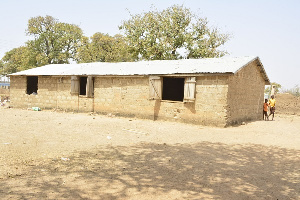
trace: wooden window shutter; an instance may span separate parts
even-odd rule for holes
[[[195,95],[196,81],[196,77],[187,77],[186,79],[185,77],[184,93],[184,102],[194,102],[195,100]]]
[[[161,99],[162,97],[162,89],[161,78],[158,76],[150,76],[149,79],[150,95],[150,99]]]
[[[79,95],[79,77],[77,76],[71,76],[71,95]]]
[[[93,78],[92,76],[88,76],[87,79],[86,92],[87,90],[86,96],[89,97],[93,97],[94,95],[94,85]]]

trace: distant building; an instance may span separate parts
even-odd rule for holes
[[[262,118],[262,106],[264,99],[264,89],[270,82],[259,57],[240,57],[234,58],[224,57],[218,58],[175,60],[147,61],[119,63],[94,63],[72,64],[57,64],[49,65],[11,74],[11,84],[10,97],[12,106],[21,108],[36,107],[43,109],[61,109],[76,112],[95,112],[103,114],[111,113],[120,116],[154,119],[172,120],[197,124],[217,126],[226,126],[249,120],[258,120]]]
[[[9,77],[5,76],[0,76],[0,99],[1,101],[5,99],[9,99],[10,82],[10,81]]]
[[[9,89],[10,87],[10,78],[6,76],[0,76],[0,89]]]

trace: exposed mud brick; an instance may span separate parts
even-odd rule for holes
[[[256,64],[254,62],[244,67],[235,74],[216,75],[212,74],[200,74],[196,76],[195,89],[195,100],[190,102],[161,100],[150,100],[150,89],[149,76],[123,77],[111,77],[97,76],[93,78],[94,82],[93,87],[93,96],[79,95],[76,92],[71,95],[71,86],[72,82],[70,76],[62,77],[38,76],[38,86],[37,95],[27,94],[27,80],[26,76],[11,76],[11,89],[10,93],[12,106],[17,107],[26,108],[36,106],[42,109],[59,109],[67,111],[80,112],[94,112],[106,114],[111,113],[117,116],[123,116],[153,119],[160,119],[216,126],[224,126],[247,120],[256,120],[261,118],[262,114],[262,106],[264,95],[264,90],[265,82]]]

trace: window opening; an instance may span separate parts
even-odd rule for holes
[[[185,78],[174,78],[164,77],[163,80],[163,89],[162,100],[181,101],[183,101],[184,97],[184,88]]]
[[[87,82],[87,77],[80,77],[80,91],[79,95],[86,95],[86,91],[87,87],[86,88]]]
[[[35,95],[37,94],[38,86],[38,76],[27,76],[27,89],[26,94],[32,95],[31,94]]]

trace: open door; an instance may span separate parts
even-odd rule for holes
[[[161,77],[157,76],[150,76],[149,79],[150,95],[150,99],[154,100],[155,99],[161,99],[162,97],[162,90]]]
[[[184,102],[194,102],[195,100],[195,95],[196,81],[196,77],[187,77],[186,79],[185,77],[184,93]]]

